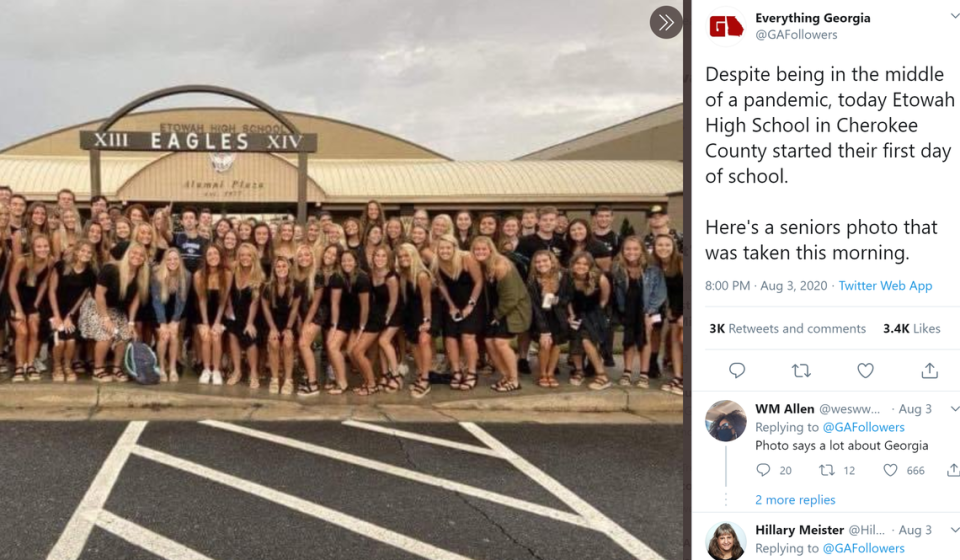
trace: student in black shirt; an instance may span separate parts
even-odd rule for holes
[[[529,263],[532,259],[533,255],[539,251],[544,250],[552,252],[561,263],[567,263],[570,257],[569,249],[563,237],[555,233],[558,212],[556,208],[551,206],[546,206],[538,209],[537,231],[533,234],[521,237],[515,250],[519,254]],[[518,369],[521,374],[531,374],[532,372],[527,358],[531,340],[529,333],[524,333],[518,336]],[[525,211],[524,220],[528,217]]]
[[[177,233],[174,237],[174,246],[180,251],[183,262],[187,270],[192,274],[198,270],[203,261],[204,250],[207,242],[208,241],[200,236],[197,230],[197,214],[195,208],[187,207],[181,213],[181,222],[185,231]]]
[[[106,264],[100,271],[93,297],[82,303],[80,314],[80,327],[83,338],[96,341],[94,352],[94,380],[102,382],[127,380],[120,366],[126,345],[134,336],[135,315],[140,301],[149,298],[150,272],[145,247],[133,242],[120,261]],[[112,368],[105,367],[107,355],[112,348],[114,352]]]
[[[54,331],[53,362],[53,381],[77,382],[77,376],[73,366],[78,337],[79,309],[95,287],[97,278],[94,268],[95,245],[88,240],[80,240],[66,259],[57,263],[49,279],[48,299],[51,317],[51,326]]]
[[[622,240],[617,232],[612,229],[614,219],[612,207],[603,205],[596,208],[593,217],[593,238],[605,245],[607,252],[611,255],[619,254],[621,244]]]
[[[594,239],[586,220],[580,219],[575,219],[569,226],[567,236],[567,250],[571,255],[582,251],[590,254],[593,258],[599,268],[605,272],[609,271],[612,260],[612,254],[607,250],[606,245]]]
[[[644,238],[644,244],[648,253],[653,253],[656,235],[668,235],[674,238],[677,251],[682,255],[684,251],[683,234],[670,227],[670,218],[665,209],[659,205],[654,205],[648,213],[648,222],[649,232]]]

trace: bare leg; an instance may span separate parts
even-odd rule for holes
[[[327,341],[327,348],[329,359],[334,370],[337,384],[341,388],[347,388],[346,367],[346,362],[342,349],[348,335],[342,331],[334,329],[330,329],[330,334]]]
[[[303,364],[306,371],[308,381],[314,384],[317,380],[317,361],[312,346],[314,340],[315,340],[320,329],[317,325],[311,323],[303,327],[298,343],[298,347]]]

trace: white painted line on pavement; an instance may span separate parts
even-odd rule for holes
[[[199,423],[203,425],[259,439],[372,470],[474,497],[585,528],[593,528],[588,522],[578,515],[460,483],[395,466],[382,462],[285,437],[219,421],[208,420]]]
[[[102,529],[124,540],[166,560],[212,560],[211,558],[132,522],[117,516],[103,509],[96,518],[95,524]]]
[[[131,422],[127,426],[104,463],[85,495],[77,507],[60,537],[48,556],[47,560],[76,560],[81,554],[93,528],[91,515],[99,514],[132,450],[147,423],[143,422]]]
[[[133,454],[205,479],[210,480],[302,513],[376,541],[393,546],[412,554],[432,560],[469,560],[468,558],[452,552],[346,514],[247,480],[232,476],[210,468],[151,449],[136,445]]]
[[[549,475],[525,459],[515,453],[491,435],[474,423],[464,422],[460,424],[486,445],[497,452],[515,467],[577,512],[586,520],[591,528],[608,535],[611,539],[639,560],[664,560],[664,558],[560,483]]]
[[[351,420],[343,421],[343,425],[371,431],[398,437],[450,448],[473,453],[492,457],[502,459],[498,453],[488,448],[458,442],[385,427],[373,424]]]

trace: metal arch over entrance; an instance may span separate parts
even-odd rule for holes
[[[316,150],[316,134],[301,134],[299,129],[286,117],[268,104],[250,95],[237,90],[217,86],[203,85],[185,85],[158,90],[135,99],[118,110],[99,126],[96,132],[81,131],[81,147],[90,151],[91,196],[101,195],[100,151],[108,150],[169,151],[231,151],[231,148],[251,152],[297,152],[298,158],[297,217],[303,223],[306,217],[308,174],[308,154]],[[178,95],[197,93],[215,94],[243,101],[267,113],[286,128],[290,135],[239,134],[234,137],[228,134],[207,134],[202,140],[193,134],[182,135],[166,133],[132,133],[111,132],[111,128],[121,119],[142,106],[157,100]]]

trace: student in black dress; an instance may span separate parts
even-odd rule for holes
[[[352,217],[343,221],[344,237],[344,243],[345,249],[355,254],[359,263],[363,262],[364,245],[363,240],[363,231],[361,228],[360,220]]]
[[[115,380],[119,382],[126,381],[126,376],[120,368],[127,342],[135,336],[135,315],[141,300],[149,298],[150,271],[145,248],[136,243],[131,243],[121,260],[104,265],[100,270],[93,298],[88,298],[81,306],[80,327],[83,338],[95,341],[93,378],[97,381],[104,382]],[[105,367],[106,358],[112,348],[113,362],[110,368]]]
[[[376,224],[372,224],[365,233],[364,238],[363,250],[360,255],[362,259],[360,264],[362,269],[369,274],[373,268],[372,261],[374,253],[380,247],[385,245],[383,228]]]
[[[569,341],[568,306],[572,299],[573,285],[569,274],[562,268],[556,256],[551,251],[541,250],[534,254],[528,287],[533,308],[532,338],[537,341],[539,350],[538,363],[539,378],[537,383],[540,387],[549,388],[560,387],[555,375],[559,361],[562,345]]]
[[[11,222],[11,212],[8,204],[0,202],[0,287],[6,287],[9,273],[13,263],[12,251]],[[11,310],[9,292],[5,289],[0,289],[0,374],[6,374],[8,370],[7,366],[6,341],[6,326]]]
[[[460,249],[466,251],[470,251],[472,241],[476,234],[474,230],[474,226],[472,214],[467,210],[461,210],[456,213],[454,220],[455,228],[455,235]]]
[[[313,246],[305,243],[298,246],[296,252],[291,274],[300,294],[298,314],[299,318],[299,333],[296,343],[306,375],[304,381],[296,393],[300,396],[318,396],[320,389],[317,377],[317,358],[314,351],[314,344],[322,329],[322,318],[320,314],[320,305],[324,298],[323,284],[317,273],[317,263]]]
[[[113,260],[121,260],[130,244],[133,231],[133,226],[128,219],[121,217],[115,222],[113,227],[114,231],[114,239],[110,250],[110,254]]]
[[[60,261],[65,253],[68,253],[82,236],[81,222],[77,210],[72,206],[60,209],[60,224],[57,230],[51,230],[50,234],[52,238],[52,254],[55,261]]]
[[[393,253],[386,245],[382,245],[373,252],[371,265],[372,301],[369,324],[371,330],[380,330],[376,341],[380,350],[382,373],[379,385],[385,392],[392,393],[399,391],[403,385],[403,375],[399,373],[398,357],[393,342],[403,323],[403,315],[404,311],[400,294],[400,281],[395,269],[395,262]]]
[[[398,246],[406,241],[406,237],[404,224],[399,217],[393,217],[388,220],[385,226],[385,242],[395,253]]]
[[[40,302],[47,294],[48,276],[53,264],[50,239],[44,234],[33,234],[28,252],[15,261],[8,280],[8,289],[12,311],[10,322],[15,334],[15,352],[17,365],[12,381],[21,382],[27,379],[31,381],[40,381],[40,375],[34,365],[40,346]]]
[[[359,221],[361,232],[365,232],[370,226],[375,224],[383,228],[386,222],[386,217],[382,207],[381,203],[375,200],[370,200],[365,207],[364,211]]]
[[[151,282],[151,299],[152,315],[157,336],[157,351],[160,381],[175,383],[179,381],[179,374],[176,368],[180,347],[180,327],[190,287],[190,276],[183,263],[179,250],[172,248],[163,253],[160,263],[154,266]],[[143,222],[137,229],[146,226],[153,227]]]
[[[602,390],[610,387],[611,383],[605,371],[603,361],[599,353],[599,347],[607,334],[607,330],[611,328],[604,309],[609,302],[611,290],[610,284],[589,253],[582,252],[575,255],[571,260],[570,272],[574,285],[572,301],[568,306],[570,326],[572,330],[572,342],[570,350],[574,360],[575,371],[571,377],[571,384],[577,386],[582,384],[584,379],[583,366],[585,354],[595,368],[596,376],[588,387],[593,390]]]
[[[478,381],[477,373],[478,353],[477,336],[483,334],[486,326],[486,308],[484,300],[480,297],[484,287],[483,275],[479,265],[471,254],[459,249],[457,239],[452,235],[444,235],[436,242],[436,254],[432,268],[434,275],[438,280],[438,288],[445,304],[442,328],[447,357],[453,374],[450,385],[452,389],[470,390],[474,388]],[[461,355],[466,364],[467,373],[461,372]]]
[[[108,248],[108,244],[104,236],[102,227],[99,223],[91,221],[86,224],[83,233],[83,239],[90,241],[93,245],[93,259],[92,264],[98,271],[100,267],[111,259]]]
[[[658,321],[661,307],[666,300],[666,289],[661,269],[656,266],[649,266],[646,252],[639,238],[632,236],[623,241],[621,251],[611,271],[614,311],[623,329],[624,371],[619,381],[620,385],[629,386],[631,382],[633,364],[638,361],[640,368],[638,387],[649,388],[649,374],[651,351],[650,343],[654,323]]]
[[[73,367],[78,337],[79,314],[81,306],[90,295],[96,286],[97,275],[93,259],[95,251],[95,245],[88,240],[80,240],[64,260],[57,262],[49,278],[48,297],[51,327],[54,334],[53,357],[53,381],[77,382],[77,374]]]
[[[518,334],[529,332],[532,318],[532,305],[525,283],[515,267],[510,260],[498,252],[491,238],[481,236],[474,239],[471,246],[472,255],[481,268],[485,282],[484,294],[487,310],[487,321],[484,338],[488,353],[503,377],[491,387],[498,392],[512,392],[521,388],[518,375],[517,358],[511,344]]]
[[[166,254],[157,247],[157,233],[151,223],[144,221],[135,224],[132,237],[133,241],[143,246],[147,252],[147,262],[152,270],[164,260]],[[140,307],[137,312],[136,321],[137,339],[152,346],[156,328],[158,324],[154,303],[150,300],[140,302]],[[167,370],[161,370],[161,379],[162,381]],[[139,216],[141,212],[135,212],[131,215]]]
[[[259,374],[258,369],[259,361],[257,320],[261,290],[264,283],[264,278],[256,246],[250,243],[243,243],[238,249],[231,287],[229,291],[231,314],[225,326],[229,335],[233,368],[226,385],[235,385],[242,380],[242,353],[245,351],[249,368],[249,385],[251,389],[259,389]]]
[[[317,282],[322,285],[323,294],[317,312],[314,316],[313,322],[320,325],[332,376],[328,375],[328,380],[324,388],[330,394],[342,394],[346,387],[346,368],[344,355],[340,350],[347,336],[337,329],[340,317],[340,310],[344,287],[344,281],[340,264],[344,250],[340,244],[331,244],[326,247],[321,255]],[[303,336],[301,342],[301,353],[304,352]],[[338,348],[335,355],[330,348]]]
[[[294,393],[293,371],[296,335],[295,328],[301,296],[300,290],[291,277],[291,263],[284,256],[276,256],[272,264],[272,274],[270,280],[265,286],[260,302],[263,315],[267,328],[266,338],[268,347],[268,358],[271,375],[269,393],[290,395]],[[283,385],[280,384],[280,371],[281,359],[283,364]]]
[[[200,347],[203,366],[199,381],[202,384],[223,385],[223,378],[220,369],[223,356],[223,342],[225,330],[225,313],[229,299],[228,290],[232,284],[233,274],[228,267],[221,250],[216,244],[207,245],[204,254],[204,264],[193,275],[193,291],[196,295],[198,307],[197,314],[200,320],[197,326],[197,331],[200,338]]]
[[[43,235],[49,238],[48,215],[46,206],[41,202],[34,202],[28,208],[24,219],[26,223],[13,234],[12,244],[14,261],[29,251],[32,246],[32,240],[34,236]]]
[[[252,234],[254,244],[256,248],[260,266],[265,280],[271,276],[274,253],[274,246],[272,233],[268,224],[261,222],[254,227]]]
[[[663,272],[666,284],[668,304],[669,343],[672,360],[673,378],[670,382],[661,386],[663,390],[682,396],[683,392],[683,264],[682,257],[677,249],[675,238],[670,235],[660,235],[656,237],[654,244],[654,258],[656,263]]]
[[[364,384],[353,391],[364,397],[376,393],[378,390],[371,363],[366,353],[378,336],[378,332],[368,332],[371,302],[371,283],[368,275],[360,269],[359,262],[355,254],[346,250],[341,257],[340,267],[343,275],[344,285],[339,303],[333,302],[332,312],[339,321],[334,323],[334,327],[337,331],[332,337],[331,359],[335,369],[340,365],[344,369],[336,372],[339,393],[346,389],[346,371],[341,350],[345,339],[347,347],[347,353],[355,367],[359,370],[363,377]],[[335,390],[330,392],[334,394],[338,394]]]
[[[433,287],[433,276],[423,262],[417,249],[413,244],[406,243],[400,245],[397,251],[397,266],[400,283],[400,292],[403,303],[403,327],[407,340],[414,345],[412,350],[418,374],[415,382],[410,385],[411,395],[415,398],[421,398],[430,392],[430,370],[433,361],[434,337],[438,336],[440,327],[439,312],[441,306],[438,293]]]

